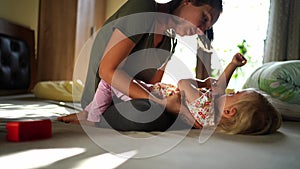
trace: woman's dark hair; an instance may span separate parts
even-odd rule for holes
[[[216,9],[220,12],[223,12],[223,4],[222,0],[187,0],[187,1],[192,3],[195,6],[199,6],[207,4]],[[157,4],[158,6],[158,11],[161,12],[168,13],[172,13],[180,4],[183,0],[173,0],[168,3],[164,4]]]
[[[199,6],[207,4],[208,5],[209,5],[219,11],[220,13],[223,12],[223,4],[222,0],[187,0],[190,2],[195,6]]]
[[[205,4],[209,5],[214,8],[217,9],[220,13],[223,12],[223,4],[222,0],[187,0],[187,1],[192,3],[194,6],[198,6],[205,5]],[[160,12],[168,13],[172,13],[180,4],[183,0],[173,0],[168,3],[164,4],[157,4],[157,10]],[[207,36],[210,41],[212,41],[214,37],[213,28],[209,29],[204,32]]]
[[[205,31],[204,33],[211,42],[214,38],[214,36],[213,27],[211,27],[211,28]]]

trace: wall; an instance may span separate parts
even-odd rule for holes
[[[19,24],[25,26],[29,27],[35,31],[35,38],[36,52],[37,54],[38,34],[38,30],[39,10],[40,0],[0,0],[0,17]],[[127,1],[128,0],[102,0],[107,2],[105,4],[105,9],[103,9],[105,13],[105,19],[112,15],[119,7]]]
[[[0,17],[20,24],[29,27],[37,32],[38,24],[38,22],[39,0],[0,0]],[[119,7],[127,1],[128,0],[107,0],[106,5],[106,18],[107,18],[113,14]]]
[[[28,27],[34,30],[35,32],[35,43],[37,46],[38,26],[38,22],[39,4],[39,0],[0,0],[0,17],[8,20]],[[106,5],[106,15],[105,13],[106,18],[107,18],[113,14],[119,7],[127,1],[128,0],[107,0]]]
[[[106,18],[108,18],[120,7],[128,0],[107,0],[106,5]]]
[[[35,42],[37,42],[38,19],[39,1],[40,0],[0,0],[0,17],[7,20],[17,23],[21,25],[26,26],[34,30],[35,32]]]

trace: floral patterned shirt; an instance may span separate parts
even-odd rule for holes
[[[210,126],[214,126],[215,124],[214,117],[213,102],[212,89],[200,88],[198,89],[203,93],[200,97],[193,101],[189,103],[186,100],[186,104],[189,110],[197,122],[203,127]],[[179,90],[176,86],[170,84],[158,83],[154,85],[153,85],[150,90],[153,95],[163,98],[170,96],[180,91]]]
[[[195,119],[202,127],[207,126],[214,126],[215,124],[214,118],[213,101],[212,90],[208,89],[210,90],[207,90],[198,98],[192,102],[190,103],[186,103],[191,113]]]

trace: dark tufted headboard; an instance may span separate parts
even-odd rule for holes
[[[34,53],[34,31],[26,27],[10,22],[6,20],[0,19],[0,95],[12,94],[19,93],[29,92],[35,83],[36,65],[36,59]]]

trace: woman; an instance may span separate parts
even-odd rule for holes
[[[166,4],[158,4],[150,0],[128,0],[119,10],[106,21],[105,25],[98,35],[93,47],[84,91],[82,99],[82,104],[83,108],[92,103],[98,83],[99,84],[100,79],[108,85],[108,89],[103,88],[99,85],[98,90],[109,92],[110,87],[122,95],[118,97],[127,96],[134,99],[131,103],[123,102],[117,105],[111,107],[103,114],[105,121],[95,124],[106,127],[105,120],[114,128],[121,130],[165,130],[173,124],[174,120],[182,107],[181,102],[180,93],[164,99],[160,99],[152,95],[144,84],[153,84],[161,81],[165,67],[170,57],[169,50],[173,55],[176,44],[174,41],[174,33],[166,30],[172,30],[181,36],[199,34],[210,29],[214,23],[218,20],[219,16],[222,11],[222,0],[174,0]],[[165,106],[166,113],[159,114],[156,120],[149,122],[136,122],[131,119],[141,120],[141,116],[139,112],[150,107],[154,108],[149,114],[153,114],[164,110],[160,108]],[[87,121],[90,112],[84,111],[77,114],[58,118],[59,121],[70,122]],[[189,122],[194,121],[193,117],[188,114],[183,115]],[[131,104],[138,111],[134,114]],[[123,116],[130,116],[132,119],[125,118]]]

